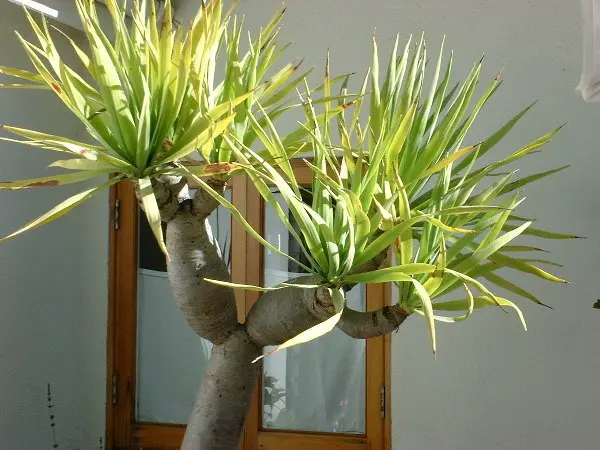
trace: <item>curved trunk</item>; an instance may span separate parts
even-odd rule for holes
[[[174,297],[189,325],[200,336],[216,344],[223,343],[237,326],[237,313],[234,294],[232,289],[207,282],[204,278],[222,280],[230,278],[228,270],[221,256],[218,244],[212,233],[208,220],[204,216],[181,210],[167,225],[167,246],[170,258],[167,264],[170,283]]]
[[[241,435],[246,417],[251,404],[261,364],[251,362],[261,353],[261,349],[252,343],[243,327],[238,327],[223,344],[213,345],[212,354],[192,411],[190,415],[181,450],[236,450]]]

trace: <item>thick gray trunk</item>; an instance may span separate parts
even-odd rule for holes
[[[259,346],[278,345],[325,320],[333,314],[333,303],[326,291],[312,288],[306,289],[287,287],[279,290],[267,292],[260,297],[250,310],[246,322],[246,328],[253,342]],[[290,281],[296,284],[310,284],[315,282],[314,277],[304,276]]]
[[[243,327],[238,327],[224,343],[213,346],[212,354],[192,411],[181,448],[183,450],[235,450],[241,435],[247,413],[251,404],[261,363],[251,363],[261,353],[261,349],[252,343]]]
[[[234,294],[232,289],[207,282],[205,279],[227,280],[229,276],[228,270],[221,256],[218,244],[213,236],[207,219],[202,215],[197,215],[190,211],[180,211],[167,225],[167,248],[171,259],[168,263],[168,272],[171,288],[178,305],[192,329],[200,336],[216,344],[224,342],[237,325],[237,313]]]

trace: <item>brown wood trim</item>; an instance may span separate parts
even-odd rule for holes
[[[333,437],[307,433],[282,432],[270,431],[262,431],[258,437],[258,449],[263,450],[279,450],[283,449],[288,450],[365,450],[375,448],[370,446],[365,437],[344,435]]]
[[[295,158],[290,161],[292,167],[296,175],[298,174],[298,170],[307,170],[311,177],[308,184],[312,184],[312,172],[310,168],[306,164],[304,160],[312,162],[313,158],[309,157],[310,158]],[[192,178],[187,178],[189,188],[194,189],[199,187],[199,184]],[[232,181],[243,178],[248,178],[244,175],[234,175],[231,179]],[[278,172],[283,173],[281,170],[274,166]],[[207,177],[200,177],[206,181]],[[299,180],[297,180],[299,184],[303,183]]]
[[[110,191],[109,266],[109,292],[107,346],[107,363],[106,450],[127,449],[131,448],[140,449],[178,449],[185,430],[185,426],[165,424],[135,422],[137,358],[136,350],[137,330],[138,220],[137,214],[138,206],[133,187],[130,183],[123,182],[114,186]],[[232,227],[232,257],[237,254],[236,260],[232,260],[232,281],[244,282],[246,275],[246,233],[238,223],[233,220]],[[232,202],[244,213],[246,206],[246,176],[232,179]],[[238,317],[245,318],[245,293],[236,293],[236,301],[238,308]],[[119,382],[117,388],[117,404],[112,404],[112,378],[115,371],[119,372]],[[117,198],[120,202],[120,226],[118,230],[114,230],[114,208]]]
[[[385,406],[384,437],[383,448],[386,450],[392,450],[392,394],[392,381],[391,377],[392,363],[392,334],[389,333],[383,336],[384,342],[384,367],[385,379],[384,381],[386,390],[385,393]],[[392,305],[392,284],[388,282],[385,286],[385,305]]]
[[[232,218],[232,240],[231,244],[232,272],[231,274],[232,282],[244,284],[247,283],[247,277],[248,247],[249,243],[252,239],[241,224]],[[231,182],[232,194],[232,202],[238,209],[242,215],[248,219],[248,185],[249,181],[247,176],[237,176],[232,178]],[[235,294],[238,314],[238,322],[244,323],[247,313],[247,291],[240,290],[236,290]],[[248,423],[252,421],[252,413],[253,409],[251,406],[246,421],[246,425],[244,429],[238,446],[238,450],[244,450],[246,446]]]
[[[384,347],[384,336],[366,340],[367,364],[366,389],[366,433],[370,449],[384,449],[384,435],[385,431],[384,422],[384,418],[381,409],[381,393],[385,386]],[[367,286],[367,310],[371,311],[379,309],[385,304],[385,284],[371,284]]]
[[[246,283],[247,246],[250,238],[242,225],[236,220],[232,218],[231,229],[231,274],[232,282],[242,284]],[[248,181],[246,176],[236,176],[231,179],[232,198],[232,202],[238,209],[243,216],[247,218],[248,199],[247,201],[248,192],[247,185]],[[237,289],[235,293],[238,316],[238,321],[241,323],[245,322],[245,318],[247,313],[246,306],[245,291]]]
[[[144,450],[153,449],[175,450],[179,448],[185,432],[185,426],[179,425],[151,423],[136,423],[134,427],[134,432],[132,442],[132,447],[139,448],[143,448]]]
[[[366,362],[367,370],[366,401],[366,426],[365,433],[362,437],[331,433],[296,432],[265,430],[261,428],[262,417],[261,392],[262,379],[259,379],[258,386],[246,426],[246,450],[293,448],[304,449],[345,449],[366,448],[376,450],[388,448],[388,434],[392,429],[385,425],[389,419],[389,385],[389,367],[384,363],[387,350],[386,340],[390,337],[380,337],[366,341]],[[263,249],[254,238],[249,237],[247,252],[247,283],[261,285],[263,280],[264,258]],[[264,234],[264,203],[258,191],[249,182],[247,201],[247,219],[252,227]],[[367,310],[376,310],[389,303],[391,292],[387,285],[381,284],[367,285]],[[298,185],[311,185],[313,178],[312,170],[301,160],[295,160],[292,164]],[[258,297],[258,293],[248,291],[246,295],[246,310],[249,310]],[[381,415],[381,388],[385,388],[385,417]]]
[[[132,186],[128,183],[119,183],[110,192],[111,211],[116,199],[121,203],[121,228],[114,231],[111,212],[109,277],[107,409],[106,413],[107,449],[178,449],[186,427],[179,425],[135,422],[137,307],[137,202]],[[347,450],[370,449],[375,450],[391,448],[390,439],[391,424],[389,406],[390,386],[389,345],[391,338],[388,336],[367,341],[367,411],[366,436],[303,432],[271,431],[260,430],[261,414],[260,387],[256,392],[247,420],[245,432],[239,450],[278,449],[330,449]],[[262,283],[263,249],[258,242],[247,234],[241,225],[232,221],[232,280],[252,284]],[[246,176],[232,178],[232,201],[253,227],[262,231],[264,214],[262,198]],[[389,300],[389,290],[382,285],[367,286],[367,303],[370,310],[379,307]],[[238,316],[241,322],[258,296],[256,292],[245,291],[236,293]],[[313,172],[301,161],[294,161],[293,165],[299,184],[311,185]],[[112,405],[112,370],[118,370],[120,375],[117,391],[118,405]],[[379,391],[382,384],[386,384],[386,421],[381,419]]]
[[[132,436],[132,425],[134,418],[135,406],[136,346],[137,310],[137,202],[131,183],[121,182],[116,185],[111,192],[112,209],[114,214],[114,201],[120,200],[120,226],[116,231],[111,220],[111,257],[109,279],[110,293],[109,304],[108,362],[107,417],[107,428],[110,432],[111,439],[107,441],[107,448],[117,447],[125,447],[130,444]],[[118,382],[116,386],[116,404],[113,404],[112,380],[114,372],[118,372]]]
[[[244,450],[258,450],[258,432],[260,425],[262,411],[261,402],[262,370],[261,370],[252,404],[249,411],[246,422],[244,442]],[[262,246],[253,237],[247,236],[246,259],[246,283],[260,286],[263,280],[263,267],[264,251]],[[246,177],[247,203],[247,214],[246,218],[249,224],[256,230],[259,230],[263,235],[264,219],[264,207],[262,199],[258,191],[252,184],[250,180]],[[245,291],[245,304],[247,313],[258,298],[258,293],[249,291]],[[262,365],[262,361],[258,363]]]
[[[115,302],[117,281],[116,278],[116,230],[114,229],[115,211],[114,205],[118,194],[118,186],[111,186],[109,194],[109,221],[108,225],[109,229],[108,282],[108,300],[107,323],[107,366],[106,387],[107,399],[105,411],[105,436],[104,440],[107,450],[113,450],[115,426],[114,428],[114,409],[112,406],[112,376],[114,368],[114,340],[113,336],[117,325],[116,318],[116,311]]]

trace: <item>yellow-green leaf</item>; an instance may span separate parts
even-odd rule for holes
[[[405,264],[363,273],[352,275],[344,276],[344,282],[353,284],[356,283],[381,283],[399,281],[412,281],[411,275],[433,273],[436,269],[436,265],[421,263],[408,263],[410,264]]]
[[[17,236],[25,232],[33,229],[57,219],[68,213],[77,206],[91,198],[94,195],[100,191],[116,183],[122,179],[118,177],[116,177],[111,179],[107,182],[93,188],[88,189],[82,192],[70,197],[56,206],[46,213],[33,220],[18,230],[8,235],[0,240],[0,243]]]
[[[81,171],[79,172],[71,173],[37,178],[24,180],[20,180],[4,182],[0,182],[0,190],[14,190],[63,185],[80,182],[107,175],[108,171]]]
[[[148,222],[156,238],[158,244],[162,252],[169,258],[168,252],[165,244],[161,225],[162,223],[159,209],[156,198],[154,194],[150,178],[146,177],[138,180],[139,189],[145,214],[148,220]]]
[[[337,312],[332,317],[308,329],[289,340],[285,342],[266,354],[257,358],[252,362],[255,362],[265,357],[287,348],[308,342],[324,335],[333,330],[340,319],[343,311],[344,296],[340,289],[329,289],[330,294],[335,308]]]

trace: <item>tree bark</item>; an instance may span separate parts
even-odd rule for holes
[[[223,343],[237,325],[237,312],[234,294],[232,289],[208,282],[204,279],[229,280],[229,273],[220,253],[218,243],[212,234],[208,219],[188,211],[180,211],[167,225],[167,249],[171,258],[167,265],[170,284],[176,301],[191,328],[200,336],[216,344]]]
[[[397,330],[404,321],[409,317],[410,313],[398,305],[386,306],[375,311],[371,312],[361,312],[345,307],[337,327],[350,337],[357,339],[366,339],[383,335],[391,332]]]
[[[192,411],[181,448],[183,450],[236,450],[243,429],[244,422],[252,401],[261,364],[251,362],[261,353],[261,349],[251,342],[244,328],[240,325],[228,338],[224,343],[213,346],[212,354]]]
[[[279,290],[267,292],[260,297],[250,310],[246,322],[246,328],[250,337],[255,344],[262,347],[269,345],[278,345],[325,320],[334,314],[333,302],[325,288],[310,288],[306,289],[287,287]],[[289,281],[295,284],[310,284],[315,281],[312,277],[306,276]]]

